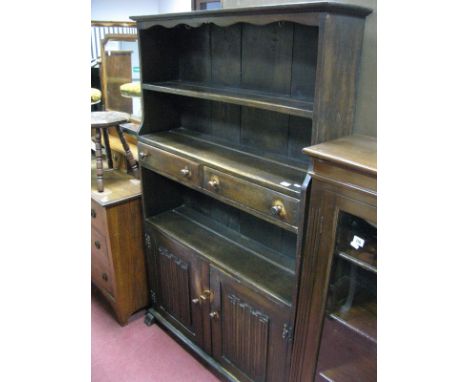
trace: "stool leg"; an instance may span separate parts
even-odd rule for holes
[[[100,128],[96,128],[96,136],[95,134],[96,142],[95,141],[96,149],[96,170],[97,184],[98,192],[102,192],[104,191],[103,170],[102,151],[101,142],[101,130]]]
[[[137,178],[139,178],[138,166],[132,154],[126,141],[122,131],[119,126],[115,126],[118,133],[123,149],[124,149],[126,158],[130,166],[134,176]]]
[[[109,141],[109,136],[108,129],[104,127],[103,132],[104,140],[106,152],[106,155],[109,169],[113,169],[113,163],[112,154]]]

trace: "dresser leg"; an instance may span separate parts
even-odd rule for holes
[[[102,155],[101,136],[101,130],[100,128],[96,128],[95,140],[96,140],[95,144],[96,148],[96,170],[97,186],[98,192],[104,192],[103,167]]]
[[[120,127],[116,125],[116,129],[118,133],[123,149],[124,149],[126,158],[130,166],[131,170],[133,174],[136,178],[139,178],[139,174],[137,162],[135,160],[131,152]]]
[[[147,326],[151,326],[152,325],[156,322],[156,318],[155,317],[152,313],[148,312],[147,312],[145,316],[145,320],[144,321]]]

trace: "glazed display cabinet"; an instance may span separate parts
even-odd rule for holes
[[[156,321],[196,355],[225,381],[287,381],[289,377],[298,285],[311,176],[308,172],[309,158],[301,152],[304,147],[351,134],[364,19],[370,10],[361,7],[330,3],[307,4],[133,17],[138,27],[142,77],[143,122],[138,139],[142,186],[147,263],[151,303],[146,319],[148,324]]]
[[[314,180],[311,193],[303,260],[301,271],[293,355],[292,380],[299,381],[372,382],[377,380],[377,245],[376,142],[374,138],[359,136],[351,136],[307,148],[305,152],[312,157],[313,167],[311,173]]]

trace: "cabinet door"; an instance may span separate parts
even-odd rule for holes
[[[376,348],[372,339],[366,346],[357,332],[368,332],[369,326],[375,333],[375,327],[368,313],[375,305],[369,295],[363,292],[362,287],[374,289],[375,285],[371,278],[363,278],[361,274],[369,271],[359,271],[355,266],[362,261],[347,264],[352,256],[347,254],[343,259],[340,248],[336,246],[336,239],[341,235],[338,225],[342,213],[358,216],[369,222],[376,222],[376,207],[354,199],[355,193],[342,194],[339,189],[333,188],[317,179],[312,188],[308,221],[308,230],[305,241],[299,291],[294,344],[290,382],[303,381],[375,381],[375,362],[372,354]],[[352,238],[352,236],[343,235],[349,242]]]
[[[209,353],[211,345],[209,338],[209,329],[206,337],[203,325],[203,301],[200,297],[203,291],[208,289],[208,269],[208,265],[188,249],[176,242],[155,231],[147,231],[147,244],[150,243],[150,258],[148,264],[148,270],[151,288],[152,305],[163,317],[190,339]]]
[[[214,295],[211,314],[212,324],[213,357],[238,378],[243,381],[273,381],[284,382],[287,378],[288,351],[289,347],[288,331],[289,307],[273,302],[252,289],[247,285],[221,271],[215,267],[210,266],[210,284]]]

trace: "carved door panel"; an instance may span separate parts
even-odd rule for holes
[[[210,328],[204,329],[203,313],[208,311],[208,307],[200,297],[203,291],[208,289],[208,265],[189,250],[176,242],[167,238],[156,231],[148,236],[152,247],[151,251],[152,259],[148,264],[148,272],[152,274],[150,278],[152,292],[152,299],[153,307],[168,321],[207,352],[211,352]]]
[[[241,380],[258,382],[271,381],[284,382],[287,378],[287,358],[290,340],[288,331],[289,307],[272,301],[250,288],[245,284],[226,274],[215,267],[210,266],[210,283],[214,296],[211,308],[213,355],[223,366]]]

